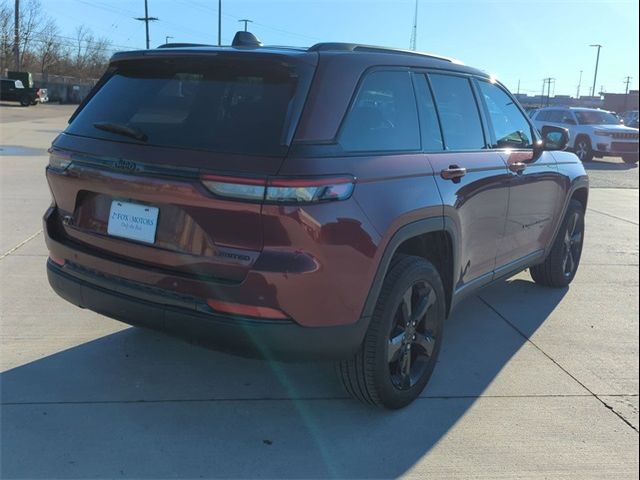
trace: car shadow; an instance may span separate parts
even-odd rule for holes
[[[629,164],[625,163],[621,160],[614,161],[612,160],[605,160],[595,159],[589,162],[583,162],[584,170],[591,171],[589,170],[598,171],[625,171],[634,169],[638,168],[638,164]]]
[[[256,478],[388,478],[405,474],[448,433],[485,391],[495,389],[496,378],[561,301],[567,291],[544,289],[521,279],[503,282],[462,303],[447,323],[443,348],[432,381],[419,399],[401,411],[386,411],[368,407],[346,397],[329,363],[288,364],[235,357],[207,350],[151,331],[130,328],[20,366],[1,374],[2,425],[1,434],[1,478],[114,478]],[[498,314],[493,304],[502,298],[525,305],[517,330]],[[487,295],[492,305],[482,300]]]

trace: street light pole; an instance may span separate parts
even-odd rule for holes
[[[175,37],[171,36],[165,36],[165,44],[168,44],[169,43],[169,39],[173,39]]]
[[[603,46],[599,44],[593,44],[589,46],[592,47],[597,48],[597,54],[595,70],[593,83],[591,95],[592,97],[595,96],[596,83],[597,79],[598,69],[599,63],[600,51]]]

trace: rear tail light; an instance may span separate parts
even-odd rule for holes
[[[204,175],[201,181],[207,189],[218,196],[243,200],[264,201],[271,203],[313,203],[329,201],[345,200],[349,198],[353,192],[356,180],[351,176],[304,178],[292,178],[282,177],[266,179],[261,179]]]
[[[71,156],[69,153],[51,148],[48,151],[50,155],[49,158],[49,167],[53,169],[58,171],[62,171],[66,170],[72,161]]]
[[[266,179],[241,178],[209,175],[204,175],[201,180],[205,187],[213,193],[222,197],[258,201],[262,201],[264,197],[266,183]]]
[[[308,203],[348,199],[352,194],[354,187],[354,177],[331,177],[333,178],[311,179],[274,179],[269,182],[266,192],[265,200],[269,202],[300,203]]]
[[[59,266],[64,266],[66,262],[66,261],[64,258],[58,257],[50,253],[49,256],[49,258],[51,261]]]
[[[212,309],[218,312],[234,315],[253,317],[275,320],[280,320],[289,318],[285,313],[279,310],[268,307],[248,305],[225,302],[217,300],[210,299],[206,302]]]

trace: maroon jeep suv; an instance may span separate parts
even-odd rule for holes
[[[231,47],[183,46],[115,54],[106,73],[53,143],[46,173],[54,201],[44,215],[50,284],[59,295],[73,304],[130,324],[162,330],[220,350],[280,359],[333,359],[346,390],[364,402],[395,409],[408,404],[421,393],[433,371],[442,342],[444,321],[458,302],[481,287],[529,268],[535,282],[549,287],[565,287],[572,281],[580,260],[589,182],[579,159],[564,150],[569,141],[566,129],[551,126],[538,133],[513,96],[494,78],[449,58],[354,44],[323,43],[304,49],[261,46],[247,35]]]

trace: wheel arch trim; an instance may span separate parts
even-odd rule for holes
[[[380,261],[364,305],[361,317],[370,318],[373,314],[382,285],[390,266],[393,257],[401,244],[410,239],[428,233],[445,232],[450,236],[452,244],[453,264],[453,273],[454,277],[457,270],[457,264],[459,256],[457,250],[459,233],[455,223],[450,217],[440,216],[419,220],[405,225],[396,230],[384,247],[385,249]],[[450,309],[450,305],[447,305],[447,313]],[[453,282],[455,285],[455,278]]]
[[[545,253],[544,258],[546,258],[555,242],[570,203],[576,193],[581,190],[586,191],[586,199],[584,207],[586,214],[589,192],[589,181],[586,174],[577,177],[573,180],[567,192],[561,214],[556,221],[553,235],[551,240],[545,249]]]

